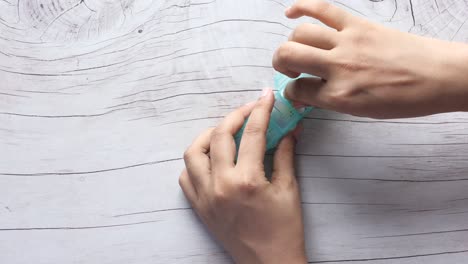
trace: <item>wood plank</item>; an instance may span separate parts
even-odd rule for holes
[[[178,187],[177,178],[183,166],[182,153],[194,137],[206,127],[216,125],[223,116],[240,105],[256,99],[262,87],[272,85],[271,57],[275,49],[296,25],[309,19],[290,21],[283,17],[283,9],[293,1],[252,0],[248,1],[167,1],[132,0],[113,1],[49,0],[24,1],[2,0],[0,4],[0,227],[0,263],[227,263],[231,262],[194,216]],[[468,147],[468,114],[454,113],[420,118],[385,121],[359,118],[316,109],[304,123],[305,131],[296,154],[305,214],[307,244],[310,263],[431,263],[464,263],[468,255]],[[434,1],[411,0],[355,1],[332,1],[349,11],[382,24],[417,34],[457,41],[468,41],[468,5],[464,0]]]

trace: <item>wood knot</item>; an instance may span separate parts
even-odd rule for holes
[[[27,23],[30,30],[43,41],[64,41],[86,39],[94,39],[103,35],[110,31],[121,30],[125,30],[133,17],[134,0],[107,1],[99,0],[32,0],[30,1],[20,1],[19,11],[21,14],[21,23]]]

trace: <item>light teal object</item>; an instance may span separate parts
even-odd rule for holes
[[[278,144],[282,138],[295,128],[300,121],[314,108],[312,107],[304,107],[296,109],[289,100],[284,97],[284,90],[289,82],[294,80],[282,74],[278,73],[274,76],[274,84],[277,91],[275,94],[275,103],[271,115],[266,137],[267,139],[266,151],[274,149]],[[243,132],[248,120],[248,118],[242,127],[235,137],[236,146],[238,151],[239,148]],[[310,75],[302,74],[297,79],[306,77],[310,77]]]

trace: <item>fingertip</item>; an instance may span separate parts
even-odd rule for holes
[[[286,17],[288,17],[289,19],[291,11],[291,7],[290,6],[286,8],[284,12]]]
[[[273,89],[269,87],[264,88],[262,89],[262,93],[261,98],[267,98],[271,97],[271,96],[273,93]]]
[[[291,19],[295,19],[300,17],[301,15],[296,11],[298,11],[296,7],[294,6],[289,6],[291,7],[287,7],[285,11],[285,16]]]
[[[269,87],[267,87],[262,89],[262,93],[258,101],[257,102],[256,107],[264,107],[261,105],[265,105],[266,104],[269,108],[270,106],[272,107],[275,99],[273,89]]]
[[[267,96],[268,96],[268,99],[273,101],[274,103],[275,97],[274,93],[273,88],[268,88],[269,90],[269,92]]]

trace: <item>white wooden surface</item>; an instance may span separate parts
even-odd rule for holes
[[[271,55],[299,21],[290,21],[283,17],[283,10],[291,1],[269,0],[156,1],[144,0],[0,0],[0,263],[97,263],[230,263],[229,257],[212,241],[189,208],[178,186],[177,179],[183,165],[181,154],[196,135],[236,107],[257,97],[261,88],[272,84]],[[376,121],[316,110],[305,122],[305,132],[298,150],[298,168],[304,204],[308,253],[310,263],[431,263],[468,263],[468,114],[458,113],[406,120]],[[359,15],[402,30],[445,39],[468,41],[468,2],[461,0],[341,0],[334,3]]]

